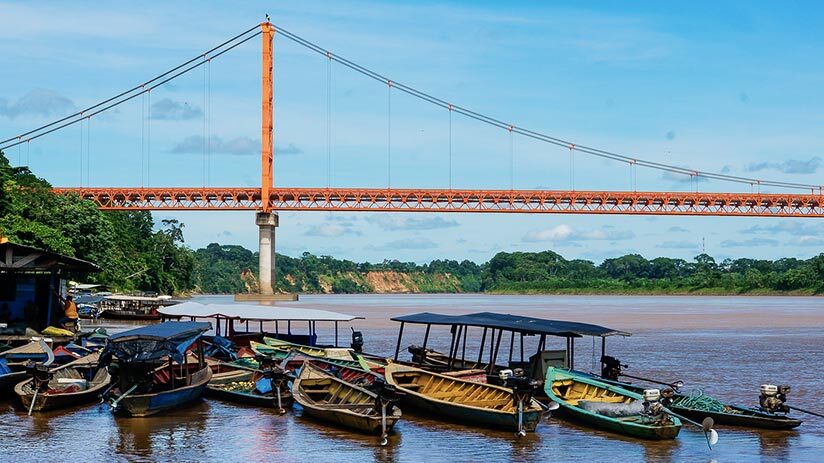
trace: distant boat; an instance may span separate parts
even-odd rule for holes
[[[305,414],[319,420],[370,434],[386,435],[401,417],[401,409],[391,406],[387,407],[385,416],[382,415],[383,411],[377,394],[366,389],[349,383],[326,372],[311,363],[306,362],[294,382],[292,391],[295,401],[303,407]]]
[[[481,426],[503,430],[519,431],[518,409],[515,402],[513,390],[505,387],[482,383],[468,381],[392,362],[386,366],[385,375],[387,383],[395,386],[404,394],[402,403],[428,412],[434,416],[445,418],[469,426]],[[530,432],[535,430],[542,416],[544,409],[534,398],[527,402],[522,414],[523,431]]]
[[[103,358],[116,358],[118,365],[114,388],[106,395],[114,413],[137,417],[153,415],[199,400],[212,377],[212,369],[206,365],[200,340],[202,334],[211,328],[210,323],[196,322],[165,322],[111,335],[102,354]],[[181,353],[194,344],[198,347],[198,360],[195,364],[188,363],[188,356]]]
[[[39,411],[44,411],[70,407],[89,403],[98,400],[100,392],[109,385],[111,378],[107,368],[99,365],[100,353],[93,353],[74,361],[49,371],[47,380],[38,387],[35,378],[30,378],[17,384],[14,389],[23,406],[28,410]]]
[[[167,295],[153,296],[140,296],[112,294],[106,296],[103,300],[98,303],[98,317],[108,319],[153,321],[161,319],[161,315],[158,311],[158,308],[176,304],[177,302]]]
[[[589,376],[549,367],[544,385],[547,396],[560,405],[558,412],[565,415],[569,418],[595,428],[637,438],[655,440],[674,439],[679,433],[682,424],[679,419],[665,412],[652,416],[644,413],[641,395],[616,386],[595,380]]]

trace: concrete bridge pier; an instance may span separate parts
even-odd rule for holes
[[[235,300],[242,301],[270,302],[275,301],[293,301],[298,299],[297,294],[276,293],[277,280],[276,275],[276,229],[279,224],[279,215],[275,212],[257,212],[256,217],[256,224],[259,229],[259,294],[235,294]]]
[[[279,218],[277,212],[258,212],[256,215],[256,223],[259,228],[259,283],[261,295],[273,295],[275,286],[277,282],[276,277],[276,229],[279,224]]]

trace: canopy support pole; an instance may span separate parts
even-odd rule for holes
[[[499,329],[495,346],[489,366],[489,374],[492,374],[496,361],[497,357],[499,353],[500,346],[503,335],[503,329]]]
[[[339,346],[339,342],[338,337],[339,333],[338,332],[338,321],[336,321],[334,322],[335,334],[335,345],[336,347]]]
[[[515,332],[513,331],[512,330],[511,335],[509,351],[509,363],[511,364],[513,356],[514,346]]]
[[[418,362],[418,366],[422,364],[426,355],[426,350],[430,333],[431,325],[432,324],[427,324],[423,343],[422,352]]]
[[[455,358],[457,355],[458,348],[460,344],[461,337],[464,326],[462,325],[458,325],[456,333],[453,334],[453,339],[450,346],[449,358],[448,369],[452,370],[454,363]]]
[[[570,369],[574,369],[574,365],[575,355],[574,357],[575,351],[575,338],[570,338],[571,353],[570,358]]]
[[[396,348],[394,356],[394,360],[396,361],[398,360],[399,352],[401,344],[404,327],[405,323],[401,322],[397,341]]]
[[[522,333],[520,333],[520,360],[522,364],[524,361],[524,334]]]
[[[484,350],[486,337],[488,328],[484,327],[480,346],[478,356],[477,364],[481,364],[482,359]]]
[[[456,336],[458,333],[458,325],[452,325],[452,329],[450,330],[452,333],[452,339],[449,343],[449,353],[448,357],[452,357],[452,350],[455,349],[455,343],[458,336]],[[452,365],[451,361],[447,364],[447,368]]]
[[[602,336],[601,339],[601,353],[602,359],[605,355],[605,352],[606,338]]]
[[[466,326],[463,332],[462,351],[461,359],[462,367],[463,368],[465,367],[465,363],[466,343],[468,328],[468,326]]]

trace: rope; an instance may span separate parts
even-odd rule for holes
[[[728,407],[722,402],[712,397],[703,394],[703,391],[699,390],[691,391],[689,395],[679,395],[674,398],[673,405],[694,410],[713,412],[732,413],[738,412]]]
[[[147,128],[147,138],[146,145],[147,149],[146,160],[146,182],[147,186],[151,185],[150,173],[151,163],[151,90],[147,94],[147,118],[146,122]]]
[[[450,104],[448,109],[449,117],[449,189],[452,190],[452,105]]]
[[[86,160],[86,178],[87,186],[91,186],[90,174],[91,154],[90,148],[91,144],[90,138],[91,116],[87,120],[86,129],[87,127],[86,146],[87,153],[86,155],[87,159]]]
[[[391,189],[391,129],[391,99],[392,81],[387,79],[387,183],[387,187]]]

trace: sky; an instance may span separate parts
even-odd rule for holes
[[[273,23],[386,76],[459,105],[538,132],[649,160],[702,170],[768,179],[820,184],[824,163],[824,110],[824,5],[816,2],[691,2],[676,6],[660,2],[600,2],[585,6],[578,2],[344,2],[140,2],[0,2],[0,56],[4,57],[0,81],[0,139],[9,137],[105,99],[146,80],[261,22],[268,13]],[[568,150],[528,140],[456,115],[449,113],[370,80],[276,35],[275,40],[275,184],[285,186],[435,188],[490,188],[679,191],[749,191],[748,186],[664,174],[576,154],[571,164]],[[689,259],[703,251],[720,258],[807,258],[824,251],[824,223],[814,219],[532,214],[442,214],[282,212],[277,237],[277,251],[292,256],[307,252],[359,261],[457,259],[485,262],[497,252],[554,250],[566,257],[599,261],[628,253]],[[90,123],[71,127],[6,152],[13,164],[25,164],[57,186],[260,186],[260,41],[259,37],[152,92],[96,117]],[[257,233],[252,212],[155,212],[155,219],[176,218],[185,223],[186,243],[194,249],[215,242],[257,248]],[[210,140],[208,161],[203,154],[204,139]]]

